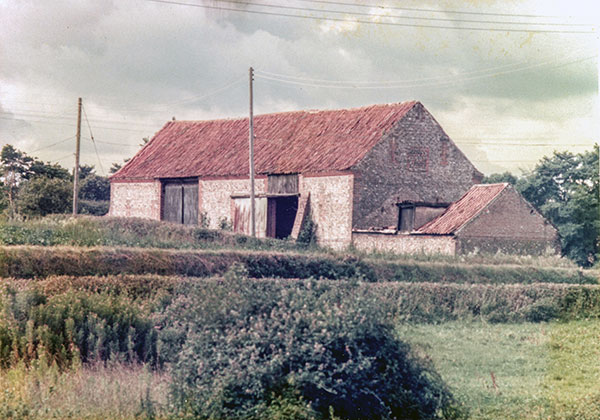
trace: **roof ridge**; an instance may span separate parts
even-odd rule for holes
[[[375,104],[357,108],[311,111],[302,110],[256,115],[255,135],[256,173],[270,172],[285,173],[348,170],[380,141],[382,136],[396,123],[417,107],[422,107],[416,100],[390,104]],[[131,178],[166,178],[200,176],[226,176],[248,174],[247,146],[248,118],[235,118],[193,121],[181,120],[170,120],[165,125],[142,150],[135,155],[111,180]],[[281,138],[287,138],[284,149],[278,142],[269,140]]]
[[[382,108],[387,107],[391,108],[395,106],[405,106],[411,104],[415,105],[420,102],[416,100],[381,104],[373,104],[356,107],[348,108],[322,109],[305,109],[285,111],[274,112],[262,114],[255,114],[253,118],[259,118],[265,116],[277,116],[297,113],[298,114],[314,114],[330,112],[351,111],[358,111],[373,108]],[[206,119],[194,120],[184,119],[186,120],[170,120],[165,123],[202,123],[228,121],[239,121],[248,119],[248,115],[244,117],[230,117]]]

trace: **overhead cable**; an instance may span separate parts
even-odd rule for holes
[[[51,144],[38,148],[30,152],[30,153],[34,153],[36,152],[62,143],[75,138],[75,135],[73,135],[63,139]]]
[[[423,87],[433,87],[446,85],[461,82],[498,76],[501,75],[529,70],[552,64],[552,62],[546,62],[544,63],[539,63],[524,67],[505,71],[488,74],[478,75],[434,83],[402,84],[389,84],[381,81],[379,85],[372,85],[368,86],[349,83],[345,85],[339,84],[309,83],[296,80],[291,80],[279,77],[272,77],[262,73],[260,70],[256,70],[256,78],[266,80],[287,84],[313,87],[339,89],[393,89]],[[560,64],[554,67],[560,67],[592,59],[597,57],[597,55],[586,57]]]
[[[413,20],[440,22],[473,23],[482,24],[505,25],[522,25],[545,26],[572,26],[593,27],[595,24],[576,23],[540,22],[503,21],[467,19],[451,18],[443,18],[416,16],[411,16],[395,14],[377,14],[369,12],[360,12],[345,10],[322,9],[303,7],[280,5],[251,1],[230,0],[213,0],[217,2],[236,4],[247,6],[261,7],[275,9],[290,10],[306,12],[329,13],[348,16],[365,16],[373,19],[378,18]],[[381,9],[388,9],[384,6],[380,6]]]
[[[87,114],[85,110],[85,108],[82,104],[82,108],[87,125],[90,133],[90,137],[94,147],[95,153],[103,176],[105,174],[99,155],[92,131],[91,126],[88,119]]]
[[[349,20],[347,19],[325,16],[302,15],[285,13],[262,11],[210,5],[168,0],[146,0],[144,1],[179,6],[183,6],[217,10],[271,16],[296,18],[313,20],[326,21],[349,23],[359,23],[377,25],[440,29],[466,30],[477,31],[508,32],[537,33],[585,34],[596,34],[594,30],[583,31],[571,30],[520,29],[506,28],[491,28],[477,27],[432,25],[394,22],[353,19]]]
[[[360,4],[356,3],[338,1],[324,0],[296,0],[298,1],[322,4],[337,5],[368,8],[381,8],[408,11],[414,11],[430,13],[458,14],[467,15],[495,16],[502,17],[514,17],[537,18],[564,18],[564,16],[548,15],[524,14],[497,13],[489,12],[458,11],[454,10],[431,9],[423,8],[415,8],[384,5],[372,5],[364,2]]]

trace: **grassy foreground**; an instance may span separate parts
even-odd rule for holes
[[[557,323],[490,324],[478,322],[451,322],[434,325],[422,324],[402,324],[397,327],[398,334],[412,344],[415,351],[429,356],[442,376],[452,388],[459,399],[469,410],[473,420],[519,419],[576,420],[594,420],[600,417],[600,320]],[[167,418],[169,375],[152,372],[142,366],[110,365],[106,367],[94,365],[60,373],[55,369],[38,365],[26,368],[22,365],[3,371],[0,378],[0,418],[25,419],[41,419],[64,418],[96,420],[106,418],[125,420],[157,418]]]
[[[141,365],[114,364],[107,366],[97,364],[60,372],[53,366],[45,366],[39,363],[28,368],[21,364],[1,372],[0,377],[0,418],[20,420],[39,419],[75,419],[98,420],[107,419],[122,420],[166,418],[168,390],[170,379],[167,374],[154,372]]]
[[[434,325],[403,324],[398,326],[398,333],[412,344],[416,350],[431,357],[438,371],[454,391],[456,395],[470,411],[472,419],[480,420],[505,419],[591,420],[600,418],[600,320],[559,323],[490,324],[474,322],[453,322]]]

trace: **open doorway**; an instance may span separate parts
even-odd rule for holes
[[[298,195],[293,195],[291,196],[268,197],[267,230],[267,236],[282,239],[288,237],[292,231],[298,208]]]

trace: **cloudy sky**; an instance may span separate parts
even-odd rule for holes
[[[266,113],[304,109],[334,109],[419,99],[471,160],[484,174],[508,170],[518,173],[532,169],[537,160],[555,150],[588,151],[599,137],[598,70],[598,12],[592,0],[469,0],[437,1],[409,0],[353,0],[262,0],[258,1],[180,0],[0,0],[0,146],[9,143],[33,156],[72,168],[78,97],[82,97],[85,112],[82,129],[82,162],[95,165],[99,173],[107,172],[112,163],[133,156],[144,137],[151,137],[170,118],[193,120],[246,116],[248,111],[248,67],[255,67],[255,113]]]

